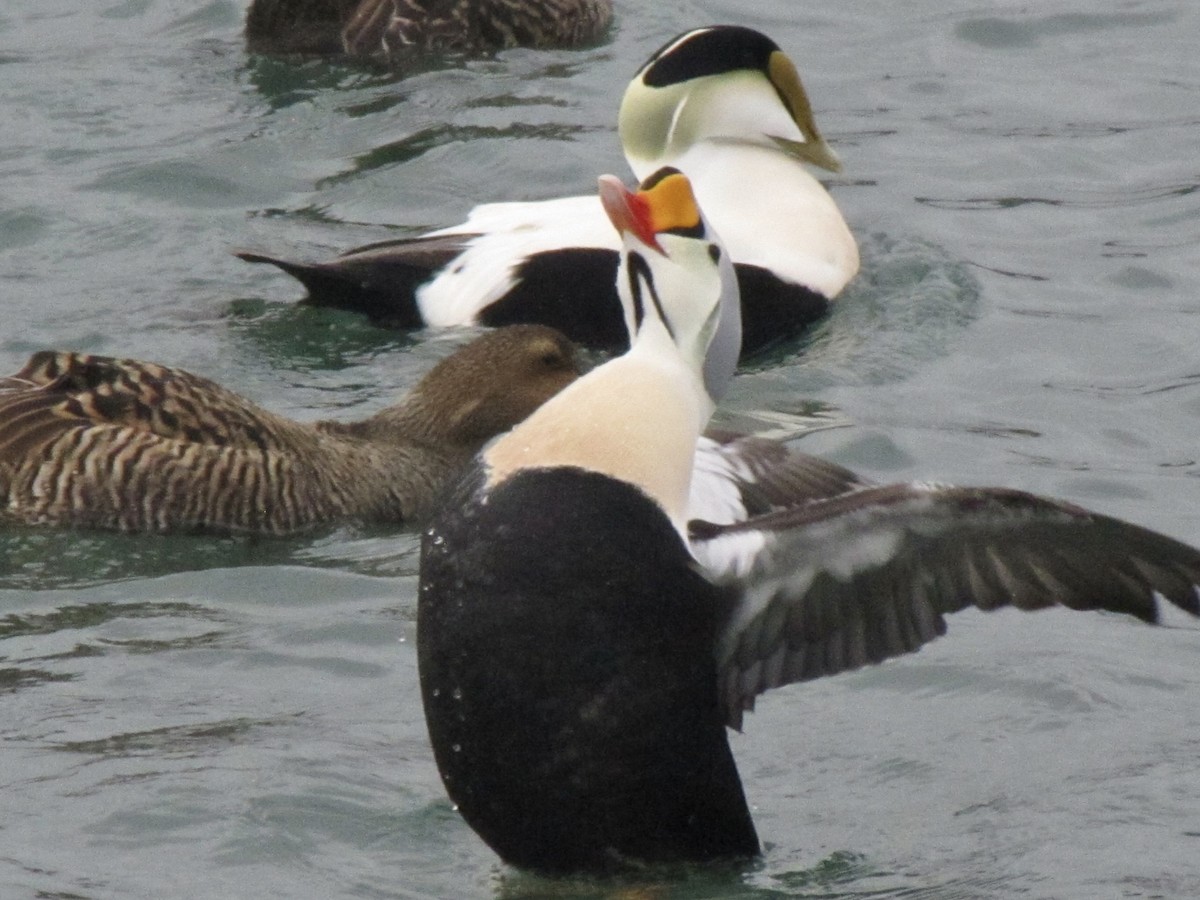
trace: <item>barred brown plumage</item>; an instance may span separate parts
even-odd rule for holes
[[[486,333],[437,364],[403,401],[363,421],[300,423],[275,414],[203,377],[158,364],[68,352],[45,351],[35,354],[17,374],[0,380],[0,522],[147,531],[244,532],[281,535],[339,521],[400,522],[422,517],[442,485],[490,439],[518,422],[578,375],[573,346],[559,333],[544,326],[515,326]]]
[[[253,52],[342,54],[394,63],[421,52],[477,52],[521,46],[539,48],[582,46],[599,40],[612,21],[612,0],[439,0],[433,3],[410,0],[254,0],[246,16],[246,39]]]

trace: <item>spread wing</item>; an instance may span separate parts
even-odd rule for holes
[[[1200,615],[1200,551],[1152,531],[1071,505],[1012,490],[960,488],[914,484],[864,488],[732,525],[713,528],[695,541],[707,551],[739,556],[741,567],[715,575],[737,596],[718,646],[721,697],[730,726],[740,728],[743,711],[753,708],[755,696],[772,687],[846,671],[914,651],[946,631],[945,615],[973,605],[985,611],[1009,605],[1028,611],[1058,605],[1077,610],[1109,610],[1157,622],[1159,595],[1192,615]]]
[[[819,458],[794,451],[778,441],[710,430],[697,444],[689,503],[689,528],[693,553],[710,575],[718,576],[744,570],[748,563],[737,541],[717,541],[710,539],[727,526],[770,513],[801,506],[874,485],[872,481],[850,470]]]

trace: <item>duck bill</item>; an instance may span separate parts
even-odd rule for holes
[[[616,176],[604,175],[598,179],[600,199],[606,213],[614,226],[621,235],[632,234],[644,245],[653,249],[661,254],[665,254],[658,242],[654,222],[653,211],[645,198],[628,190]]]
[[[805,140],[800,142],[773,135],[768,135],[785,153],[799,160],[836,173],[841,171],[842,165],[836,154],[821,135],[815,123],[809,99],[794,64],[783,52],[776,50],[771,56],[768,65],[769,79],[786,106]]]

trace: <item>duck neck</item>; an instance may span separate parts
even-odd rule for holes
[[[470,400],[455,404],[447,404],[444,397],[428,396],[418,389],[401,403],[381,410],[359,424],[361,434],[378,443],[424,444],[441,448],[448,451],[459,451],[468,458],[480,449],[492,432],[475,426],[480,401]]]

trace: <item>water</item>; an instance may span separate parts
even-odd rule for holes
[[[8,0],[0,14],[0,281],[4,310],[0,370],[15,370],[31,350],[50,346],[142,357],[191,368],[298,418],[363,415],[387,403],[457,339],[380,333],[350,316],[294,308],[291,282],[229,255],[237,247],[323,253],[460,219],[474,202],[585,192],[602,171],[623,172],[612,123],[622,85],[648,53],[679,30],[710,21],[740,21],[768,31],[796,60],[847,171],[830,184],[864,248],[865,272],[807,344],[782,350],[737,380],[728,416],[765,426],[815,411],[844,425],[805,437],[804,446],[884,479],[926,477],[1014,486],[1065,497],[1200,543],[1198,292],[1200,72],[1194,57],[1200,16],[1187,2],[807,4],[778,0],[619,5],[613,41],[587,52],[519,52],[401,79],[332,64],[292,65],[246,58],[238,34],[246,2]],[[413,535],[343,529],[288,543],[8,532],[0,536],[0,897],[603,897],[606,886],[545,883],[502,867],[449,808],[434,770],[419,709],[413,641],[416,547]],[[767,850],[762,862],[732,877],[698,872],[633,894],[658,897],[1169,898],[1200,895],[1199,636],[1195,627],[1153,629],[1109,616],[959,614],[947,639],[886,667],[768,694],[733,745]]]

